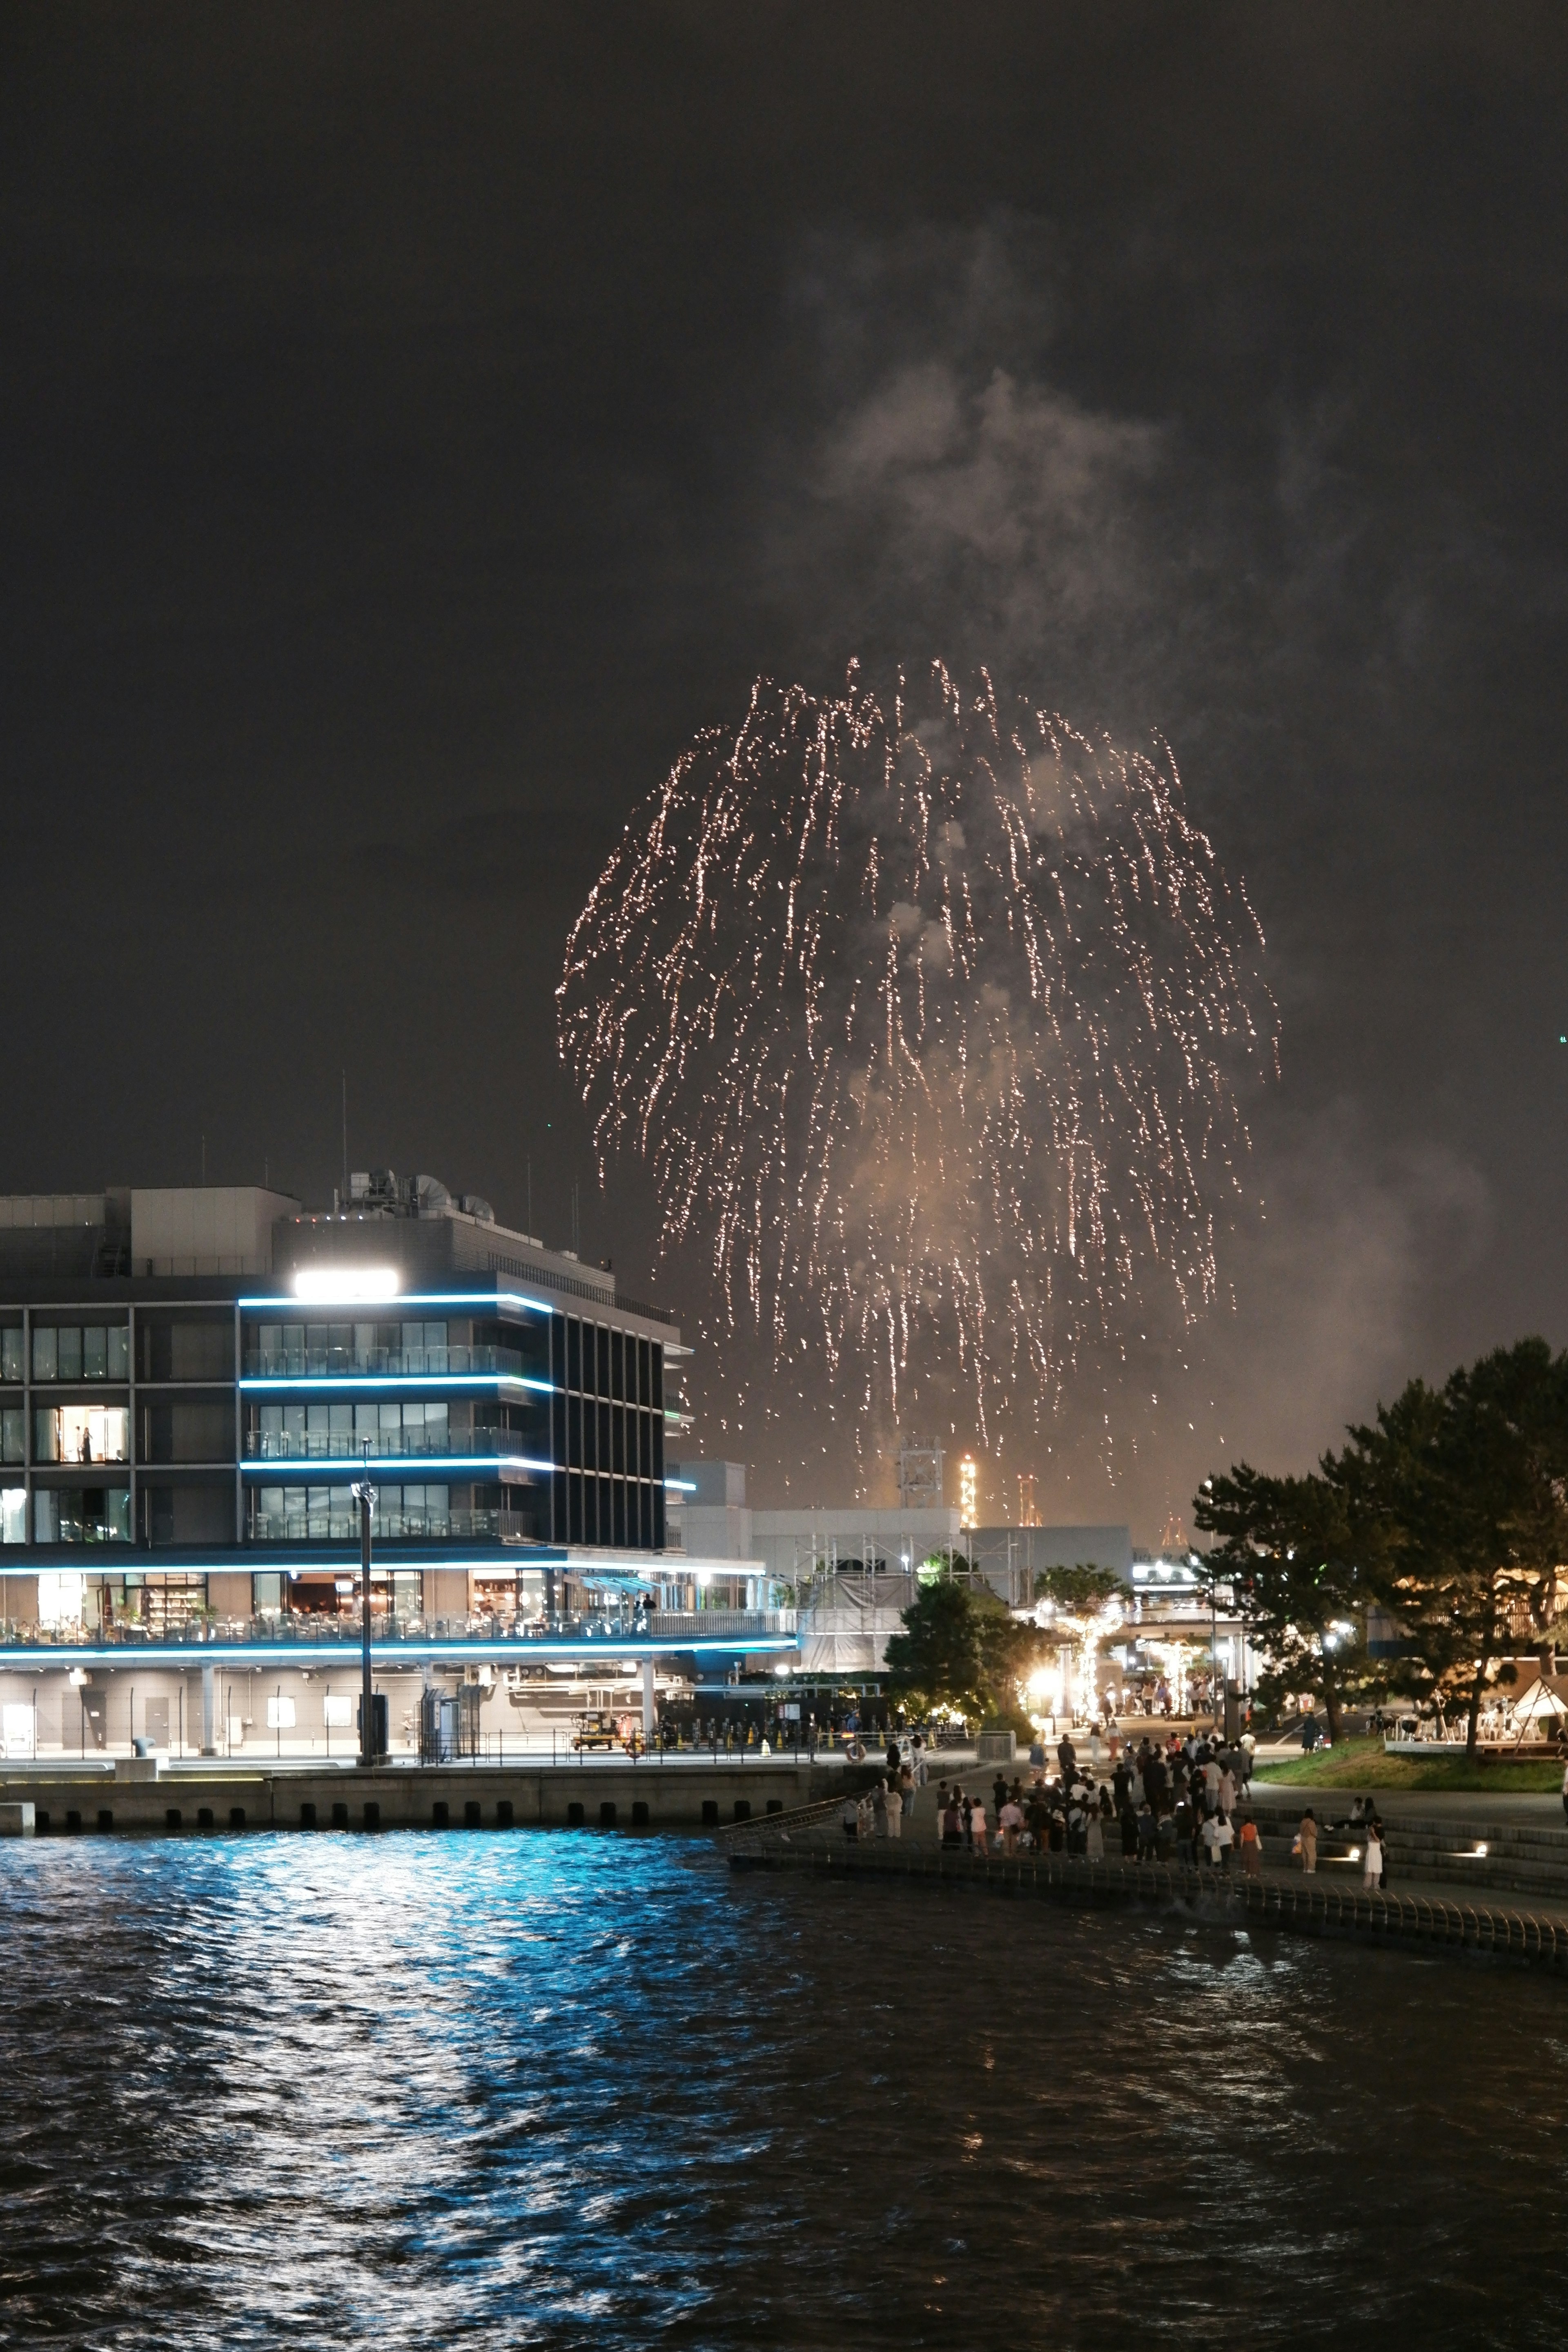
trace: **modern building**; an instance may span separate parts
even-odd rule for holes
[[[443,1643],[491,1698],[500,1686],[489,1657],[527,1632],[530,1665],[509,1668],[513,1698],[550,1670],[569,1690],[574,1644],[597,1643],[595,1686],[636,1685],[650,1700],[653,1655],[679,1674],[710,1632],[684,1616],[704,1564],[668,1552],[665,1437],[688,1426],[679,1391],[680,1330],[668,1311],[625,1297],[611,1274],[500,1225],[485,1202],[384,1171],[353,1176],[348,1199],[319,1211],[262,1186],[0,1198],[0,1672],[4,1745],[97,1746],[129,1736],[220,1747],[254,1733],[262,1696],[278,1746],[308,1698],[299,1683],[342,1661],[359,1613],[356,1480],[374,1486],[375,1640],[426,1680]],[[712,1655],[727,1672],[749,1646],[794,1649],[793,1631],[776,1617],[715,1625]],[[308,1695],[318,1734],[347,1725],[348,1696]],[[181,1661],[200,1643],[199,1699],[186,1702]],[[605,1633],[629,1636],[605,1657]]]
[[[435,1180],[355,1176],[349,1202],[321,1213],[260,1187],[0,1199],[0,1610],[9,1620],[96,1628],[132,1615],[158,1627],[204,1607],[224,1617],[281,1607],[333,1613],[356,1523],[350,1487],[369,1462],[376,1488],[376,1550],[402,1607],[428,1615],[467,1616],[475,1601],[542,1599],[552,1551],[656,1554],[665,1548],[666,1361],[682,1349],[669,1316],[619,1297],[613,1276],[499,1225],[483,1201],[453,1198]]]

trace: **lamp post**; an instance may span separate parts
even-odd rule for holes
[[[350,1489],[359,1509],[363,1591],[362,1639],[362,1680],[360,1765],[367,1769],[377,1760],[374,1727],[372,1652],[372,1516],[377,1494],[368,1476],[369,1444],[364,1449],[365,1475]]]

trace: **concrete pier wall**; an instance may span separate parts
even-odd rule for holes
[[[109,1831],[164,1833],[238,1829],[291,1830],[522,1827],[700,1830],[822,1801],[867,1779],[866,1771],[780,1759],[730,1764],[595,1759],[586,1765],[391,1767],[369,1771],[353,1769],[184,1769],[131,1778],[105,1768],[12,1770],[0,1777],[0,1804],[32,1804],[37,1835]]]

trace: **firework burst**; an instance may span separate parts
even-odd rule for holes
[[[1048,709],[999,702],[985,674],[963,686],[941,664],[884,705],[851,673],[844,694],[829,699],[760,681],[741,728],[700,736],[632,822],[573,929],[558,997],[561,1051],[593,1116],[601,1156],[629,1144],[652,1166],[667,1247],[704,1246],[728,1330],[760,1334],[778,1361],[818,1342],[832,1381],[894,1417],[911,1366],[948,1362],[973,1395],[981,1433],[1022,1402],[1037,1420],[1086,1350],[1116,1338],[1158,1274],[1190,1322],[1215,1296],[1215,1214],[1235,1197],[1247,1140],[1233,1080],[1273,1065],[1275,1013],[1258,975],[1260,927],[1186,814],[1173,758],[1088,740]]]

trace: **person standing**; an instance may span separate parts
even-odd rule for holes
[[[981,1858],[986,1858],[988,1853],[987,1835],[987,1820],[983,1795],[975,1794],[971,1804],[970,1820],[971,1838],[973,1850]]]
[[[1157,1844],[1157,1825],[1152,1810],[1145,1797],[1137,1817],[1137,1857],[1140,1863],[1156,1859]]]
[[[1105,1859],[1101,1817],[1098,1810],[1089,1813],[1085,1834],[1085,1854],[1089,1863],[1100,1863]]]
[[[871,1799],[873,1835],[881,1838],[887,1837],[887,1812],[888,1780],[883,1777],[879,1779]]]
[[[998,1811],[998,1826],[1002,1838],[1004,1853],[1010,1855],[1017,1852],[1019,1833],[1024,1826],[1025,1818],[1023,1810],[1016,1796],[1010,1795]]]
[[[954,1850],[962,1848],[963,1842],[963,1822],[956,1787],[946,1798],[944,1809],[939,1813],[942,1844],[944,1849]]]
[[[884,1810],[884,1834],[889,1840],[900,1839],[904,1798],[899,1781],[895,1780],[887,1789]]]
[[[1300,1855],[1303,1874],[1315,1875],[1318,1827],[1312,1809],[1307,1808],[1299,1827],[1297,1841]]]
[[[850,1795],[844,1801],[841,1812],[841,1821],[846,1837],[852,1841],[858,1839],[859,1828],[859,1802],[857,1797]]]
[[[1384,1848],[1375,1821],[1368,1825],[1363,1851],[1363,1887],[1369,1892],[1374,1888],[1381,1888],[1384,1871]]]
[[[1257,1823],[1248,1816],[1242,1822],[1238,1843],[1243,1873],[1250,1877],[1260,1877],[1262,1864],[1262,1847]]]

